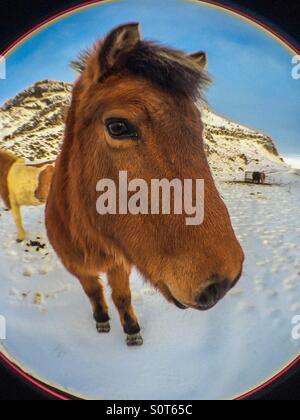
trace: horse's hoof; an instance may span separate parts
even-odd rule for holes
[[[138,334],[127,335],[127,345],[130,346],[139,346],[143,345],[143,339],[140,333],[136,333]]]
[[[95,324],[97,325],[96,326],[98,333],[109,333],[111,328],[110,327],[110,323],[108,322],[99,322]]]
[[[23,239],[19,239],[19,237],[16,241],[17,243],[21,243],[25,240]]]

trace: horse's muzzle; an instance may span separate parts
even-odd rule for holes
[[[207,287],[201,292],[196,296],[197,309],[202,310],[206,310],[210,309],[216,305],[226,294],[230,288],[230,284],[228,280],[224,280],[221,282],[217,282],[212,284]]]
[[[218,279],[208,286],[196,296],[196,309],[203,311],[208,310],[214,307],[220,300],[224,298],[227,293],[236,285],[241,276],[242,271],[232,283],[227,279],[222,280]]]

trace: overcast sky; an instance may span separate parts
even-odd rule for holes
[[[76,57],[81,50],[94,43],[95,39],[102,36],[113,27],[121,23],[132,21],[141,21],[143,36],[191,52],[206,50],[209,56],[209,70],[214,80],[214,84],[206,94],[211,108],[233,120],[265,132],[273,137],[282,154],[300,154],[300,80],[295,80],[291,77],[292,55],[288,50],[273,38],[246,21],[221,10],[196,2],[180,0],[117,0],[86,9],[64,18],[41,31],[17,49],[7,60],[7,80],[0,80],[0,104],[20,91],[41,79],[54,79],[73,81],[76,76],[68,66],[68,62]]]

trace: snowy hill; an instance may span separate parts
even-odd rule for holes
[[[52,159],[56,157],[63,137],[64,123],[64,116],[69,105],[72,85],[59,81],[52,81],[46,80],[38,82],[28,89],[20,93],[14,98],[6,102],[0,109],[0,148],[9,150],[32,161],[39,160]],[[236,174],[238,172],[244,172],[250,165],[283,169],[284,164],[271,138],[244,126],[237,124],[217,115],[204,106],[202,110],[202,116],[205,126],[206,148],[211,166],[214,173]]]
[[[72,85],[63,82],[51,81],[46,80],[38,82],[31,87],[18,94],[15,98],[7,101],[0,109],[0,148],[10,150],[20,156],[26,158],[30,161],[52,159],[56,157],[60,145],[63,137],[64,123],[64,117],[69,104]]]
[[[242,125],[233,122],[212,112],[207,107],[202,110],[202,118],[205,125],[205,137],[207,153],[213,172],[234,174],[248,170],[261,170],[265,171],[284,170],[287,168],[282,158],[280,157],[272,138],[266,135]]]

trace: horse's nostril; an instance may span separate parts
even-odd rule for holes
[[[206,292],[213,300],[217,300],[220,293],[220,288],[221,290],[220,284],[215,283],[215,284],[210,285],[206,290]]]
[[[206,288],[197,296],[196,300],[200,307],[201,308],[209,308],[215,305],[219,300],[225,296],[230,287],[229,280],[225,280],[221,282],[217,282],[210,285]]]
[[[216,283],[214,283],[209,286],[197,296],[197,302],[200,306],[207,307],[205,306],[210,306],[218,301],[218,297],[220,293],[220,285]]]

